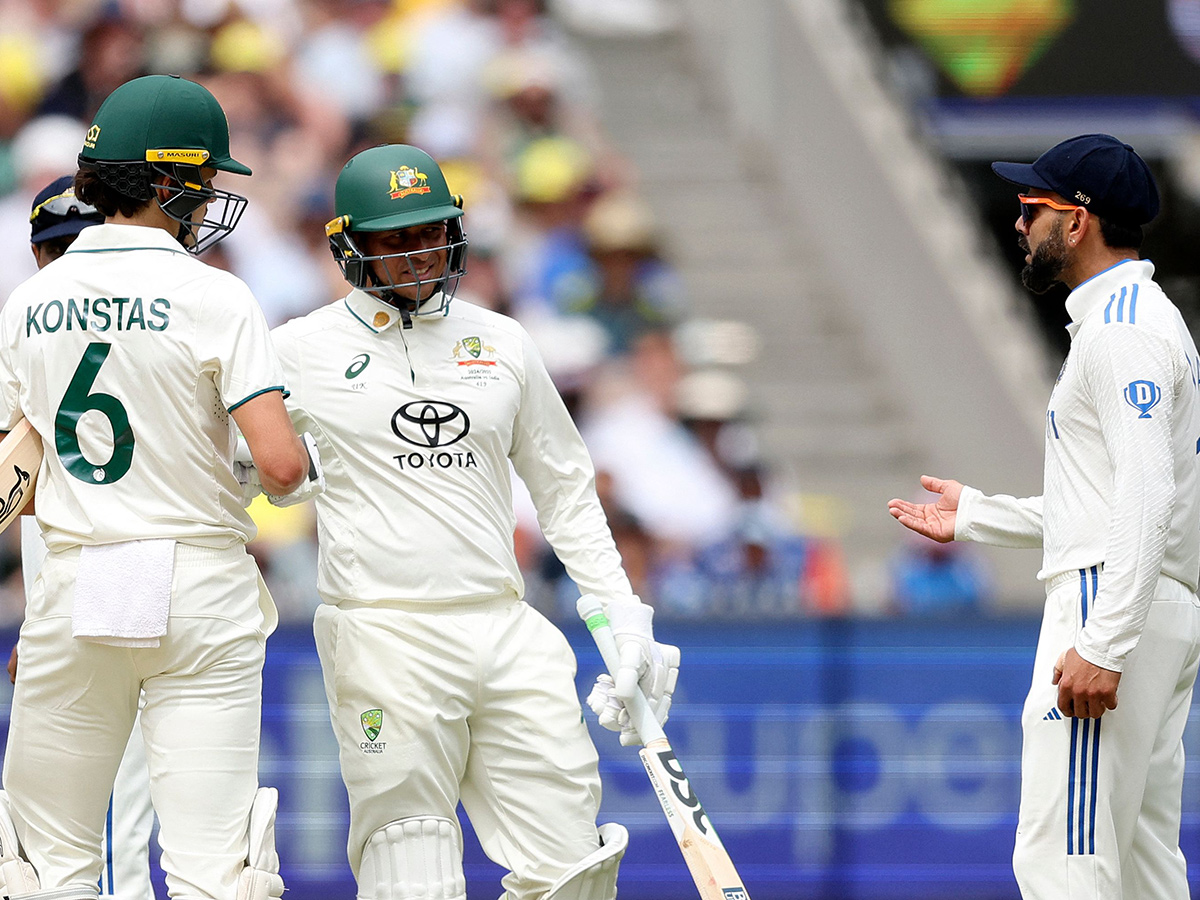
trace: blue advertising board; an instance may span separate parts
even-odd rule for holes
[[[1017,900],[1010,864],[1019,785],[1020,709],[1027,686],[1038,623],[1023,619],[936,623],[864,621],[684,625],[662,622],[659,636],[683,647],[682,678],[668,728],[674,747],[755,900],[938,900]],[[311,633],[305,625],[283,628],[270,642],[266,672],[261,780],[281,789],[278,841],[291,900],[336,900],[356,893],[345,859],[347,808]],[[603,821],[622,821],[631,831],[631,844],[622,867],[621,900],[691,900],[697,894],[635,754],[593,723],[604,779]],[[467,828],[466,872],[471,900],[497,897],[502,870],[487,861]],[[1192,860],[1200,862],[1200,792],[1195,774],[1185,783],[1183,848]],[[600,670],[600,661],[581,624],[565,628],[579,656],[581,695]],[[1194,726],[1185,738],[1192,751],[1200,733]],[[6,693],[4,707],[0,730],[7,730]]]

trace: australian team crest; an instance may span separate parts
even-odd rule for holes
[[[452,351],[452,355],[458,366],[468,366],[479,365],[492,366],[496,365],[494,358],[483,359],[482,356],[495,357],[495,348],[490,345],[484,344],[479,336],[469,336],[461,339],[456,343]]]
[[[379,735],[382,727],[383,711],[380,709],[371,709],[361,713],[360,720],[364,733],[369,741],[374,742]]]
[[[399,199],[414,194],[423,194],[430,193],[431,189],[427,183],[427,176],[415,168],[407,166],[402,166],[397,170],[391,171],[390,184],[390,199]]]

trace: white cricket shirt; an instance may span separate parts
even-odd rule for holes
[[[589,455],[528,334],[512,319],[456,299],[445,316],[415,316],[412,329],[403,329],[398,310],[357,289],[345,298],[272,331],[291,393],[288,404],[298,428],[316,435],[325,472],[326,490],[315,499],[321,545],[318,588],[325,602],[452,601],[523,595],[524,585],[513,550],[514,517],[509,461],[528,486],[547,539],[581,589],[608,599],[632,599],[632,593],[594,489],[594,474]]]
[[[1200,447],[1200,357],[1180,313],[1152,279],[1154,268],[1151,262],[1130,260],[1111,267],[1076,287],[1067,299],[1072,343],[1047,410],[1044,492],[1041,498],[986,497],[972,488],[963,489],[955,537],[1003,546],[1044,546],[1041,580],[1103,564],[1099,595],[1092,604],[1076,646],[1081,656],[1097,665],[1119,671],[1126,656],[1137,644],[1160,572],[1181,582],[1194,592],[1200,576],[1200,476],[1197,470]]]
[[[42,437],[45,453],[36,493],[37,515],[50,549],[164,537],[219,549],[252,539],[257,530],[241,505],[242,492],[231,470],[235,438],[228,411],[262,392],[284,388],[265,317],[244,282],[191,256],[163,229],[103,223],[84,230],[66,253],[16,288],[0,313],[0,429],[10,429],[24,415]]]

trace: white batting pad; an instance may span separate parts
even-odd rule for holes
[[[610,823],[600,826],[599,830],[602,846],[569,869],[555,884],[544,900],[617,900],[617,876],[620,862],[627,848],[629,838],[627,828],[617,823]]]
[[[462,869],[462,843],[458,823],[446,818],[429,816],[401,819],[388,824],[371,835],[364,850],[358,876],[358,900],[466,900],[466,884]]]

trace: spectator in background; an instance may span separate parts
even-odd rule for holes
[[[512,172],[521,154],[532,142],[542,138],[566,138],[580,144],[601,167],[613,156],[602,136],[599,124],[588,108],[571,102],[565,97],[568,61],[559,54],[531,49],[513,49],[498,54],[488,66],[485,77],[493,101],[484,122],[478,152],[494,172]]]
[[[906,540],[890,562],[891,608],[897,613],[916,616],[962,614],[980,610],[990,593],[989,581],[986,571],[977,556],[960,544]]]
[[[598,470],[610,471],[614,479],[613,494],[618,504],[633,514],[656,540],[662,542],[664,552],[687,553],[693,545],[711,543],[729,533],[737,513],[737,494],[728,478],[676,416],[675,395],[681,367],[669,335],[658,331],[640,336],[627,359],[600,372],[580,426]]]
[[[28,36],[16,33],[0,35],[0,195],[6,194],[18,186],[18,176],[13,157],[12,142],[40,98],[42,86],[39,70],[38,47]]]
[[[666,564],[658,575],[657,594],[660,609],[666,614],[759,617],[842,614],[848,610],[848,583],[839,549],[831,542],[799,535],[763,497],[763,472],[757,464],[738,472],[739,514],[731,531],[722,538],[699,548],[689,557]]]
[[[66,172],[73,172],[77,167],[76,157],[85,135],[86,127],[74,119],[65,116],[55,115],[36,118],[26,124],[17,135],[12,145],[12,158],[18,182],[18,188],[0,201],[0,305],[6,300],[13,289],[37,271],[36,264],[28,249],[28,237],[30,201],[43,186]]]
[[[661,258],[652,211],[644,201],[624,191],[611,191],[600,196],[591,207],[584,222],[583,232],[591,261],[586,286],[573,298],[567,298],[566,312],[582,314],[592,317],[606,330],[615,354],[627,353],[636,337],[651,331],[663,331],[678,323],[682,315],[682,289],[673,271]]]
[[[40,115],[63,115],[82,121],[91,120],[102,102],[115,88],[145,73],[144,62],[144,31],[137,23],[123,17],[117,9],[106,4],[102,13],[82,32],[78,58],[80,62],[45,94],[38,111]]]
[[[724,371],[713,369],[691,372],[680,381],[676,394],[676,411],[681,422],[737,490],[736,510],[726,531],[712,540],[700,544],[691,552],[664,561],[657,575],[656,594],[664,613],[684,615],[746,615],[750,616],[829,615],[844,613],[848,607],[848,579],[839,549],[833,541],[800,534],[768,491],[766,473],[755,436],[747,421],[748,412],[745,386],[739,379]]]
[[[540,314],[554,314],[571,308],[588,289],[591,265],[583,232],[583,223],[595,194],[592,161],[585,148],[567,138],[542,138],[531,143],[518,158],[511,188],[517,207],[517,228],[506,255],[509,274],[514,284],[514,310],[518,318]]]

